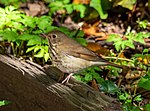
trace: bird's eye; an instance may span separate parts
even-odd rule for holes
[[[57,35],[55,34],[50,35],[53,37],[51,38],[57,38]]]

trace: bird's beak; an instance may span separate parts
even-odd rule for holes
[[[44,38],[48,38],[46,34],[42,33],[41,32],[41,36]]]

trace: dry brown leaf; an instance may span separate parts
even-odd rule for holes
[[[87,44],[87,48],[90,50],[91,50],[99,55],[109,55],[110,53],[111,52],[107,49],[103,47],[98,44],[90,42]]]
[[[142,71],[134,71],[130,70],[126,75],[125,78],[128,79],[136,79],[141,77],[144,76],[145,73]]]
[[[99,30],[98,26],[99,22],[94,23],[91,27],[91,25],[85,23],[82,28],[83,32],[84,30],[85,35],[89,36],[90,39],[90,37],[95,38],[96,36],[96,40],[106,40],[107,39],[107,35],[103,32],[99,32]]]
[[[31,16],[39,16],[44,14],[48,12],[49,9],[46,7],[44,3],[39,1],[40,2],[31,3],[27,3],[27,5],[28,9],[24,10],[26,14],[26,15]]]
[[[99,89],[95,79],[92,80],[92,85],[91,85],[95,90],[99,91]]]

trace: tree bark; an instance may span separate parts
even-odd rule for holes
[[[6,100],[11,102],[10,104],[3,106],[0,107],[0,111],[122,111],[121,107],[116,101],[116,100],[105,95],[104,94],[94,90],[94,89],[84,83],[77,81],[73,78],[71,78],[68,84],[62,84],[57,82],[59,78],[63,75],[63,72],[54,67],[50,67],[46,68],[46,69],[34,63],[33,62],[20,60],[12,56],[8,56],[0,55],[0,100]]]

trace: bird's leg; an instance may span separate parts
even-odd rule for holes
[[[67,84],[69,80],[73,74],[74,73],[70,73],[62,82],[63,85],[66,81]]]

